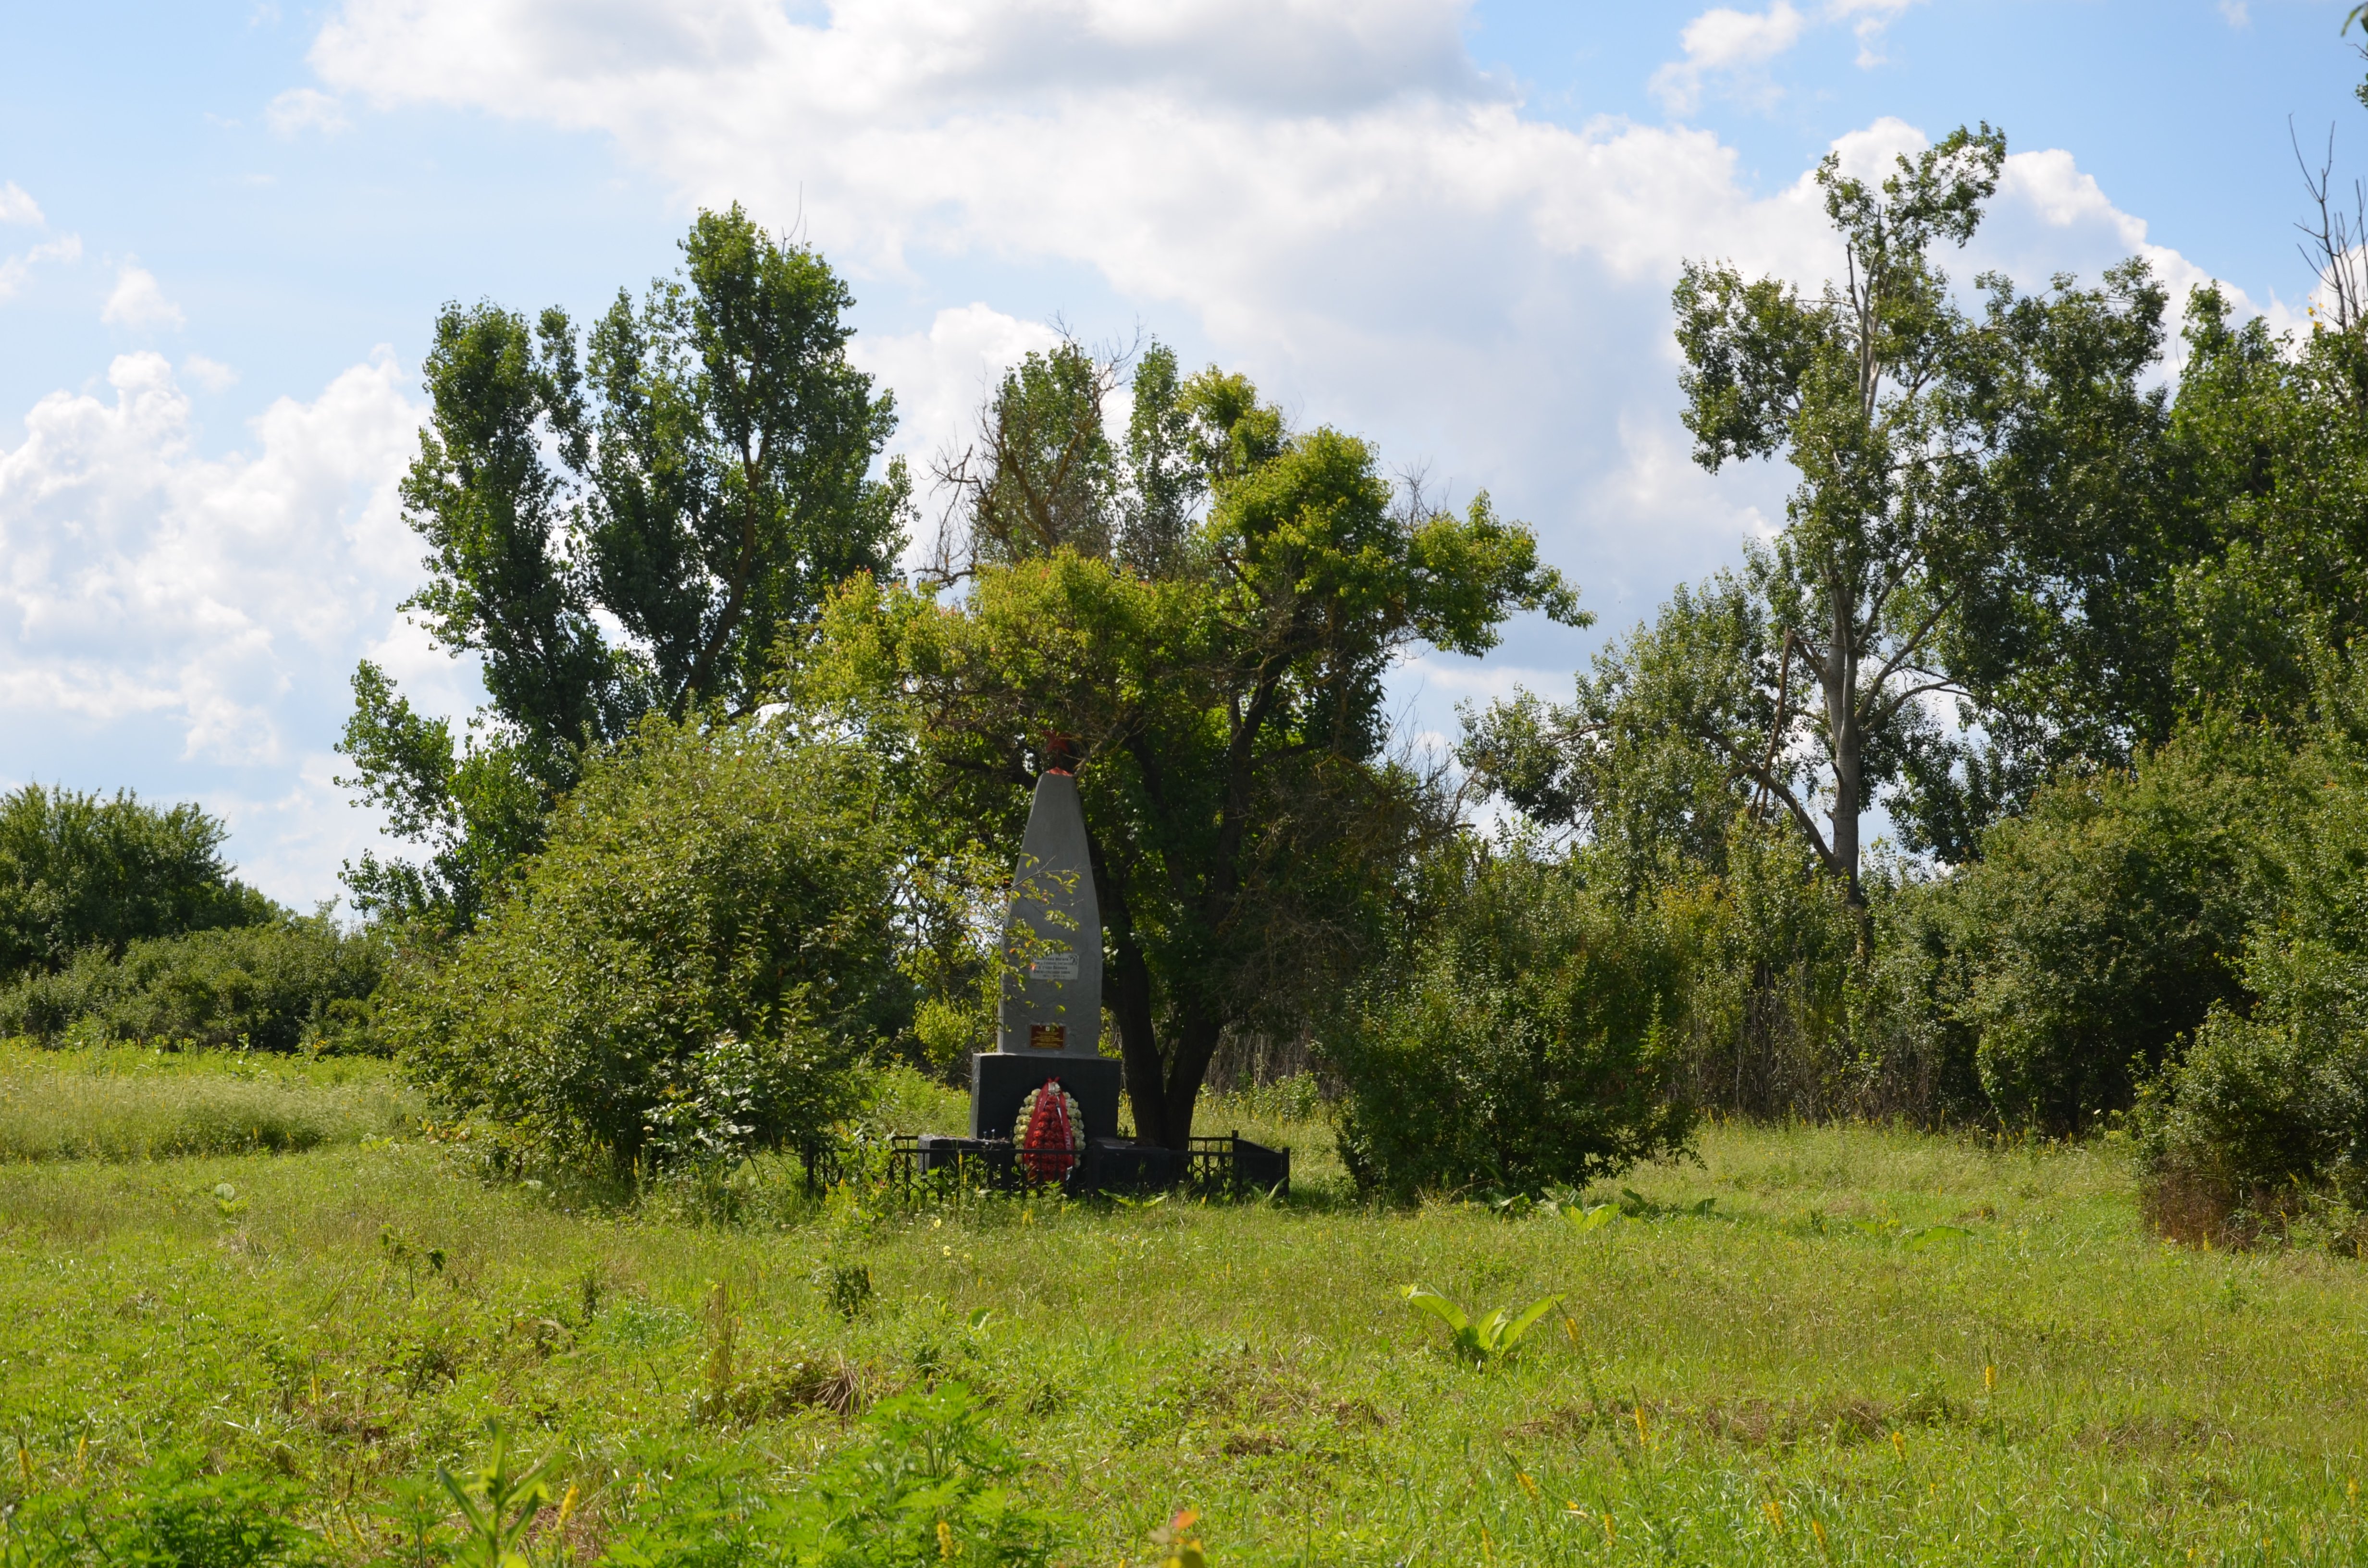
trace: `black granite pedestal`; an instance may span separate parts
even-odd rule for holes
[[[1011,1139],[1017,1116],[1029,1096],[1050,1079],[1056,1079],[1076,1102],[1084,1123],[1083,1136],[1089,1140],[1116,1138],[1123,1076],[1122,1063],[1105,1058],[985,1052],[973,1055],[971,1133],[973,1139]]]

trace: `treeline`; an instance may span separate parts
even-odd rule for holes
[[[1002,963],[990,937],[1032,781],[1048,767],[1077,775],[1105,925],[1105,1002],[1139,1135],[1180,1143],[1210,1077],[1304,1062],[1327,1085],[1352,1172],[1377,1192],[1580,1184],[1685,1146],[1700,1114],[1883,1118],[2035,1137],[2130,1131],[2166,1228],[2214,1235],[2350,1210],[2368,1112],[2358,983],[2368,681],[2353,653],[2368,603],[2368,328],[2347,308],[2286,339],[2198,290],[2180,318],[2141,261],[2031,293],[1985,275],[1964,302],[1942,267],[1995,195],[2006,142],[1982,126],[1861,181],[1827,161],[1817,176],[1847,266],[1812,287],[1690,265],[1674,295],[1688,426],[1703,466],[1781,460],[1798,475],[1781,531],[1605,649],[1566,702],[1529,694],[1468,714],[1455,767],[1392,736],[1383,683],[1412,648],[1484,653],[1518,612],[1585,624],[1576,593],[1484,494],[1450,511],[1343,431],[1295,428],[1241,376],[1067,343],[1014,366],[932,475],[948,504],[921,571],[897,570],[920,520],[903,466],[875,471],[895,409],[846,358],[848,292],[822,258],[729,211],[699,216],[679,272],[581,328],[561,312],[448,306],[424,369],[434,413],[402,493],[431,578],[411,605],[446,646],[482,656],[490,703],[465,729],[419,716],[379,669],[357,672],[347,781],[422,852],[347,868],[375,955],[366,1034],[522,1160],[648,1172],[795,1142],[849,1112],[867,1063],[897,1059],[951,1075],[989,1041]],[[144,962],[132,934],[53,945],[20,994],[97,996]],[[57,1009],[137,1033],[137,1006],[87,999]],[[220,927],[327,932],[275,913]],[[1481,792],[1510,808],[1498,831],[1473,825]]]
[[[344,930],[325,912],[299,916],[233,878],[221,854],[224,825],[192,804],[156,808],[124,791],[109,797],[32,784],[0,797],[0,1034],[85,1045],[142,1040],[178,1046],[285,1051],[370,1048],[371,1000],[386,970],[390,948],[381,934]]]
[[[896,574],[915,517],[903,469],[866,478],[894,424],[892,401],[846,361],[845,290],[819,256],[761,233],[737,210],[699,217],[682,271],[581,332],[561,313],[450,307],[425,369],[435,414],[403,492],[433,577],[415,603],[447,645],[481,653],[491,705],[465,734],[417,716],[379,670],[363,667],[344,744],[357,783],[427,855],[350,869],[359,902],[425,954],[381,999],[381,1028],[452,1108],[489,1118],[526,1160],[598,1160],[625,1172],[723,1158],[809,1134],[848,1108],[861,1061],[898,1057],[956,1076],[990,1040],[1003,962],[991,936],[1034,778],[1055,767],[1079,777],[1106,935],[1106,1004],[1138,1136],[1180,1146],[1218,1053],[1246,1038],[1304,1040],[1385,955],[1463,824],[1442,780],[1392,752],[1383,679],[1409,646],[1484,652],[1516,611],[1583,619],[1526,528],[1497,517],[1484,496],[1452,513],[1387,478],[1371,445],[1330,427],[1294,431],[1247,381],[1212,369],[1190,375],[1156,342],[1122,362],[1072,343],[1023,359],[986,400],[973,443],[936,474],[952,504],[925,572]]]
[[[1688,424],[1702,465],[1779,457],[1798,473],[1784,528],[1737,569],[1677,593],[1656,617],[1602,653],[1567,704],[1525,696],[1468,717],[1464,759],[1534,823],[1578,842],[1563,865],[1592,895],[1635,913],[1690,900],[1742,960],[1695,965],[1676,1074],[1694,1102],[1750,1115],[1874,1115],[2051,1136],[2126,1126],[2138,1142],[2157,1220],[2180,1233],[2247,1233],[2324,1210],[2348,1233],[2368,1114],[2368,1050],[2350,1010],[2362,748],[2359,637],[2368,595],[2368,332],[2346,291],[2305,336],[2277,338],[2205,288],[2185,301],[2175,392],[2163,381],[2169,300],[2138,261],[2027,297],[1996,276],[1977,278],[1978,310],[1961,312],[1936,260],[1972,233],[2003,163],[2004,139],[1987,128],[1953,136],[1876,185],[1819,171],[1848,267],[1815,294],[1714,266],[1689,267],[1676,292]],[[1879,802],[1907,852],[1868,858],[1860,824]],[[1770,834],[1812,896],[1768,894]]]

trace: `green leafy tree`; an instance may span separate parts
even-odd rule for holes
[[[233,879],[220,852],[227,832],[222,824],[192,803],[155,808],[128,790],[108,796],[29,784],[0,797],[0,978],[62,970],[86,949],[97,948],[111,958],[134,940],[269,921],[279,913],[268,900]]]
[[[86,949],[61,971],[29,971],[0,992],[0,1032],[40,1038],[169,1042],[269,1051],[373,1050],[370,1001],[393,957],[381,932],[343,929],[325,914],[131,940],[118,956],[100,946]]]
[[[1961,130],[1874,185],[1843,175],[1831,153],[1816,172],[1827,214],[1843,241],[1846,279],[1812,299],[1771,279],[1748,283],[1729,267],[1689,264],[1675,292],[1689,426],[1702,466],[1783,454],[1802,475],[1779,540],[1753,561],[1752,587],[1768,610],[1748,697],[1774,696],[1768,722],[1722,703],[1706,713],[1696,733],[1786,811],[1831,872],[1858,892],[1860,820],[1877,776],[1896,768],[1896,735],[1923,718],[1918,699],[1955,686],[1941,662],[1941,633],[1958,599],[1968,554],[1982,548],[1961,505],[1975,434],[1943,391],[1965,326],[1930,253],[1970,239],[2004,163],[2005,138],[1985,125],[1977,134]],[[1818,792],[1827,800],[1822,826],[1811,804]]]
[[[1733,811],[1787,818],[1822,867],[1861,903],[1861,817],[1884,788],[1912,842],[1963,859],[1979,829],[2063,756],[2127,747],[2130,698],[2111,683],[2163,648],[2132,615],[2115,565],[2157,518],[2162,400],[2138,384],[2159,355],[2162,292],[2134,262],[2087,291],[2060,278],[2047,295],[2024,298],[1993,277],[1977,317],[1959,310],[1934,254],[1972,235],[2005,157],[2002,134],[1961,130],[1873,184],[1843,175],[1832,156],[1816,172],[1846,261],[1844,280],[1813,295],[1723,266],[1689,264],[1675,292],[1688,425],[1702,466],[1782,456],[1800,475],[1782,532],[1600,657],[1567,709],[1520,699],[1470,720],[1464,756],[1525,810],[1628,845],[1642,866],[1658,845],[1713,864]],[[2070,667],[2101,687],[2078,719],[2044,674]],[[1956,697],[1964,735],[1943,733],[1927,704]]]
[[[1008,562],[1066,546],[1090,556],[1110,554],[1120,458],[1104,427],[1103,404],[1115,385],[1119,367],[1072,339],[1047,352],[1030,351],[1003,377],[983,410],[977,443],[938,470],[937,478],[952,494],[972,563]],[[941,563],[940,574],[955,575],[950,562]]]
[[[1118,518],[1155,531],[1168,574],[1153,576],[1074,544],[1010,551],[999,538],[982,542],[963,600],[945,606],[926,591],[855,582],[832,608],[809,691],[814,700],[849,704],[895,768],[916,819],[961,824],[1007,852],[1038,772],[1058,766],[1079,775],[1107,947],[1105,1003],[1116,1022],[1138,1134],[1180,1147],[1211,1060],[1228,1032],[1297,1032],[1380,932],[1408,852],[1447,819],[1420,779],[1387,761],[1382,678],[1405,648],[1418,642],[1474,654],[1492,645],[1504,618],[1523,608],[1579,620],[1573,595],[1537,558],[1530,531],[1498,519],[1482,496],[1461,517],[1403,502],[1381,475],[1371,446],[1328,428],[1292,435],[1245,380],[1212,371],[1178,381],[1170,358],[1154,352],[1140,361]]]
[[[2368,358],[2360,332],[2319,324],[2298,341],[2272,336],[2260,319],[2237,326],[2219,291],[2205,288],[2191,298],[2186,334],[2190,353],[2172,415],[2171,432],[2182,510],[2180,549],[2163,566],[2152,606],[2167,631],[2166,708],[2192,712],[2212,703],[2279,722],[2308,720],[2320,687],[2316,650],[2343,648],[2368,628]]]
[[[747,712],[759,699],[779,653],[847,575],[889,569],[902,547],[910,486],[899,463],[876,479],[870,471],[894,426],[893,399],[847,361],[848,290],[816,252],[767,236],[738,207],[700,213],[684,242],[681,276],[656,281],[638,306],[624,291],[585,335],[556,308],[533,321],[489,303],[444,309],[423,368],[433,412],[402,492],[406,518],[428,545],[429,583],[405,605],[446,648],[480,654],[489,703],[468,744],[457,746],[450,725],[418,717],[377,668],[362,668],[342,748],[354,765],[348,785],[388,812],[393,832],[428,846],[425,864],[393,866],[367,858],[348,878],[369,911],[438,914],[465,926],[520,854],[532,850],[551,801],[576,781],[588,751],[615,743],[645,713]]]
[[[1172,577],[1194,570],[1195,525],[1213,478],[1275,454],[1282,437],[1279,414],[1258,408],[1247,383],[1201,378],[1189,392],[1173,350],[1155,340],[1144,349],[1132,372],[1132,407],[1124,442],[1110,439],[1104,411],[1125,367],[1071,338],[1044,353],[1031,351],[1004,377],[980,414],[978,440],[936,472],[955,500],[932,575],[950,584],[981,564],[1007,564],[1067,547],[1087,557],[1116,559],[1144,576]]]
[[[2326,1199],[2336,1199],[2339,1245],[2359,1247],[2358,1210],[2368,1207],[2368,935],[2362,876],[2368,857],[2368,692],[2357,657],[2324,662],[2316,703],[2328,716],[2286,759],[2279,788],[2265,790],[2239,775],[2226,792],[2250,807],[2234,835],[2247,861],[2268,860],[2271,877],[2207,882],[2207,898],[2228,901],[2230,881],[2252,892],[2243,937],[2213,951],[2213,967],[2228,974],[2187,1040],[2143,1085],[2135,1119],[2146,1209],[2158,1229],[2189,1242],[2241,1242],[2301,1217]]]
[[[348,757],[353,773],[338,781],[384,811],[390,833],[427,848],[424,861],[382,860],[371,850],[346,867],[345,879],[359,911],[366,917],[433,917],[460,929],[473,926],[487,900],[541,843],[552,790],[529,767],[522,741],[499,725],[473,725],[456,747],[450,722],[416,713],[378,665],[364,660],[353,678],[355,705],[339,748]]]

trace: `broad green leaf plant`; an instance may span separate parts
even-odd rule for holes
[[[1515,1317],[1509,1307],[1501,1307],[1476,1323],[1445,1295],[1418,1284],[1408,1284],[1399,1293],[1409,1305],[1439,1320],[1448,1329],[1454,1352],[1482,1367],[1496,1365],[1510,1354],[1540,1319],[1560,1303],[1560,1295],[1542,1298]]]

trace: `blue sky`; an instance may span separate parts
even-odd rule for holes
[[[734,199],[809,235],[854,281],[862,359],[899,393],[914,453],[956,440],[987,376],[1063,321],[1090,339],[1157,333],[1194,358],[1247,369],[1299,417],[1366,433],[1459,499],[1482,487],[1525,519],[1614,631],[1781,516],[1782,473],[1700,474],[1684,461],[1665,301],[1680,259],[1707,254],[1814,281],[1831,259],[1801,176],[1830,146],[1864,164],[1971,119],[2003,125],[2018,155],[1991,222],[1959,271],[2001,266],[2028,285],[2143,250],[2178,287],[2217,277],[2286,325],[2315,283],[2293,246],[2302,199],[2287,125],[2316,153],[2334,125],[2339,170],[2368,172],[2368,118],[2351,96],[2363,64],[2336,36],[2340,0],[2115,4],[1822,0],[1742,6],[1455,4],[1449,0],[887,0],[832,6],[759,0],[357,0],[318,7],[235,3],[7,9],[0,154],[0,776],[202,801],[233,824],[233,854],[267,892],[310,903],[376,830],[331,782],[347,678],[359,657],[378,656],[430,706],[465,711],[472,681],[397,617],[417,562],[392,494],[421,412],[411,371],[441,301],[483,298],[586,312],[664,269],[694,208]],[[1487,661],[1423,660],[1397,683],[1414,727],[1452,730],[1454,704],[1526,683],[1558,690],[1600,637],[1522,624]]]

